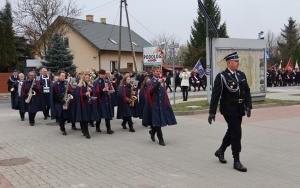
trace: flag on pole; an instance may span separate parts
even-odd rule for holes
[[[200,58],[195,65],[194,67],[194,71],[195,69],[198,70],[199,76],[202,77],[205,73],[205,71],[200,61]]]
[[[291,72],[293,68],[292,69],[293,66],[291,62],[291,60],[290,58],[285,68],[286,72],[287,70],[289,74]]]
[[[295,65],[295,69],[299,69],[298,62],[297,64],[298,60],[297,58]]]
[[[280,70],[282,68],[282,64],[281,66],[282,63],[282,61],[281,59],[278,69]]]

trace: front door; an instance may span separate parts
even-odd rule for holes
[[[133,63],[127,63],[127,69],[131,72],[133,72]]]

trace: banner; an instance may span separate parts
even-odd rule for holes
[[[196,70],[194,69],[198,70],[199,76],[202,77],[205,73],[205,71],[200,61],[199,59],[195,65],[193,70]]]
[[[160,66],[162,63],[162,59],[165,53],[164,50],[162,50],[160,46],[153,46],[149,47],[144,47],[143,50],[143,61],[145,66]]]

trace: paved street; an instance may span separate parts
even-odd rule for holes
[[[242,173],[232,169],[233,161],[229,147],[225,156],[229,163],[221,165],[213,154],[220,144],[226,129],[225,122],[220,114],[217,114],[216,122],[211,125],[207,124],[207,114],[202,114],[190,116],[177,116],[178,125],[162,128],[167,146],[163,147],[151,141],[148,133],[149,129],[142,126],[140,119],[134,119],[135,134],[121,128],[121,120],[113,120],[112,125],[115,135],[106,135],[102,124],[102,133],[97,133],[94,128],[89,127],[92,139],[88,140],[83,137],[80,131],[73,131],[70,124],[66,125],[68,136],[62,136],[57,125],[53,125],[51,120],[43,120],[42,113],[38,113],[36,120],[36,126],[30,128],[27,118],[23,123],[19,119],[17,111],[11,110],[8,101],[0,100],[0,188],[27,188],[37,187],[46,188],[50,187],[59,188],[94,188],[98,187],[109,188],[177,188],[222,187],[299,187],[300,183],[299,175],[300,153],[298,143],[300,143],[300,105],[266,108],[253,110],[251,118],[244,118],[241,160],[244,165],[248,168],[248,172]],[[273,97],[277,98],[296,97],[295,101],[300,99],[300,91],[297,86],[290,90],[283,88],[271,88]]]

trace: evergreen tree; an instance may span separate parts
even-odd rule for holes
[[[0,20],[0,72],[5,72],[5,68],[7,67],[7,61],[6,46],[5,48],[6,44],[4,29],[4,25]]]
[[[199,7],[198,9],[198,16],[197,20],[194,20],[194,25],[191,29],[191,32],[190,41],[188,41],[188,51],[184,56],[184,66],[189,67],[194,67],[194,66],[199,59],[200,59],[203,64],[205,69],[206,61],[206,20],[203,14],[201,12]],[[221,18],[221,14],[220,9],[216,2],[216,0],[204,0],[203,3],[206,8],[206,10],[212,21],[214,23],[218,30],[218,37],[227,38],[228,36],[227,34],[226,23],[220,24]],[[209,32],[210,37],[212,36],[211,32],[210,34]]]
[[[7,57],[7,70],[5,71],[11,71],[15,69],[17,64],[17,59],[16,50],[14,42],[14,35],[11,23],[7,21],[6,20],[5,25],[4,31],[5,35],[6,45],[5,45]]]
[[[55,73],[62,69],[68,73],[75,74],[76,70],[76,66],[74,64],[73,66],[73,61],[74,57],[66,47],[62,38],[62,37],[57,34],[55,34],[50,44],[50,47],[47,53],[46,54],[45,58],[47,62],[45,63],[43,63],[43,65],[50,69],[51,69],[51,71]]]
[[[292,19],[292,17],[291,16],[288,20],[288,25],[284,25],[285,28],[284,29],[280,29],[282,30],[281,35],[283,39],[283,41],[278,41],[278,49],[280,52],[282,59],[283,63],[282,66],[284,67],[290,59],[290,57],[293,63],[299,58],[299,42],[300,38],[298,30],[296,21]]]
[[[0,13],[0,20],[4,22],[8,22],[12,24],[13,23],[13,19],[12,14],[10,1],[9,3],[8,0],[6,0],[6,3],[4,8]]]

